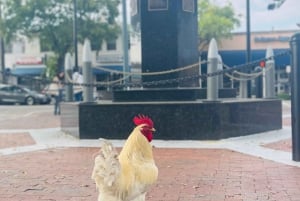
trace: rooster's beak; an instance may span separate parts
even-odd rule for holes
[[[154,128],[152,128],[151,131],[154,132],[157,130]]]

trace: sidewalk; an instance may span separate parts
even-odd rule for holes
[[[283,102],[283,122],[284,126],[282,130],[241,137],[215,141],[166,141],[154,140],[154,156],[159,169],[159,180],[147,194],[147,201],[265,201],[270,200],[275,201],[300,201],[300,163],[291,160],[290,102]],[[44,111],[33,113],[29,111],[21,111],[18,107],[19,114],[7,120],[0,118],[0,201],[36,201],[40,200],[75,201],[84,200],[88,201],[97,200],[97,193],[94,183],[90,178],[93,165],[93,159],[101,143],[97,140],[78,140],[59,131],[59,117],[52,115],[52,108]],[[117,146],[122,146],[124,140],[114,140],[113,143]]]

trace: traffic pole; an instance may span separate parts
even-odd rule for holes
[[[299,106],[300,100],[300,32],[295,34],[291,37],[290,43],[291,51],[291,103],[292,125],[292,159],[295,161],[300,161],[300,121],[299,123],[300,115],[300,104]]]

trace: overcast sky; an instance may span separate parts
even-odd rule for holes
[[[269,4],[274,2],[274,0],[250,0],[250,19],[251,23],[250,27],[251,31],[267,31],[276,30],[295,30],[300,29],[296,24],[300,22],[300,0],[286,0],[281,6],[281,7],[274,10],[268,10],[267,8]],[[233,31],[238,32],[246,32],[246,0],[212,0],[212,2],[222,5],[227,1],[231,2],[237,14],[241,14],[240,20],[241,26]]]

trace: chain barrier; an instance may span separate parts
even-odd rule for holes
[[[126,75],[122,78],[106,82],[86,83],[77,83],[72,80],[68,75],[67,77],[67,81],[60,82],[51,80],[47,78],[39,78],[33,77],[26,75],[22,75],[22,76],[0,71],[0,74],[4,74],[6,76],[11,76],[19,78],[21,77],[23,78],[41,82],[47,84],[54,83],[56,84],[61,83],[65,85],[71,85],[85,87],[99,87],[103,86],[122,87],[142,87],[162,85],[172,84],[186,81],[195,80],[205,80],[210,77],[222,75],[225,75],[235,80],[243,79],[247,80],[256,78],[262,74],[262,72],[249,74],[239,72],[239,70],[251,70],[255,67],[259,66],[259,62],[264,62],[275,59],[275,58],[290,54],[290,50],[286,50],[288,51],[283,51],[273,56],[267,58],[263,58],[246,64],[237,65],[230,67],[224,64],[222,65],[226,68],[220,71],[198,75],[191,75],[183,77],[163,80],[151,81],[140,83],[122,83],[122,81],[133,75],[147,76],[154,75],[161,75],[178,72],[186,70],[197,67],[201,64],[208,64],[210,61],[204,61],[179,68],[165,71],[140,73],[136,72],[123,72],[100,67],[95,68],[108,72],[112,73],[116,73]],[[250,77],[246,78],[237,77],[233,75],[230,75],[230,73],[234,74],[238,74],[239,76]]]
[[[122,73],[124,75],[133,75],[148,76],[161,75],[173,73],[182,71],[187,70],[192,68],[197,67],[200,65],[208,63],[205,60],[200,63],[199,62],[197,63],[182,67],[174,69],[164,71],[154,72],[141,72],[143,73],[135,72],[122,72],[115,70],[108,69],[103,67],[93,67],[93,68],[102,70],[106,72],[115,73]]]
[[[263,68],[260,72],[248,73],[244,73],[237,71],[233,71],[232,74],[226,73],[224,74],[232,80],[241,81],[246,81],[255,79],[260,76],[265,72],[269,71],[271,68],[272,67],[268,65],[268,66],[264,68],[264,71]],[[229,68],[231,67],[229,67],[224,64],[223,65],[224,67]],[[236,75],[238,76],[235,76]]]
[[[246,81],[255,79],[260,76],[265,72],[269,71],[271,68],[271,66],[267,65],[264,69],[259,72],[249,73],[245,73],[237,71],[233,71],[232,75],[228,73],[225,73],[226,76],[233,80],[240,81]],[[266,62],[266,61],[275,59],[276,57],[283,56],[291,53],[290,52],[288,49],[288,51],[284,51],[276,55],[272,56],[268,58],[257,60],[257,62]],[[223,65],[226,69],[231,68],[230,67],[224,64]],[[235,75],[235,74],[239,76],[238,77],[236,76]],[[255,62],[252,63],[256,63],[256,60]]]

